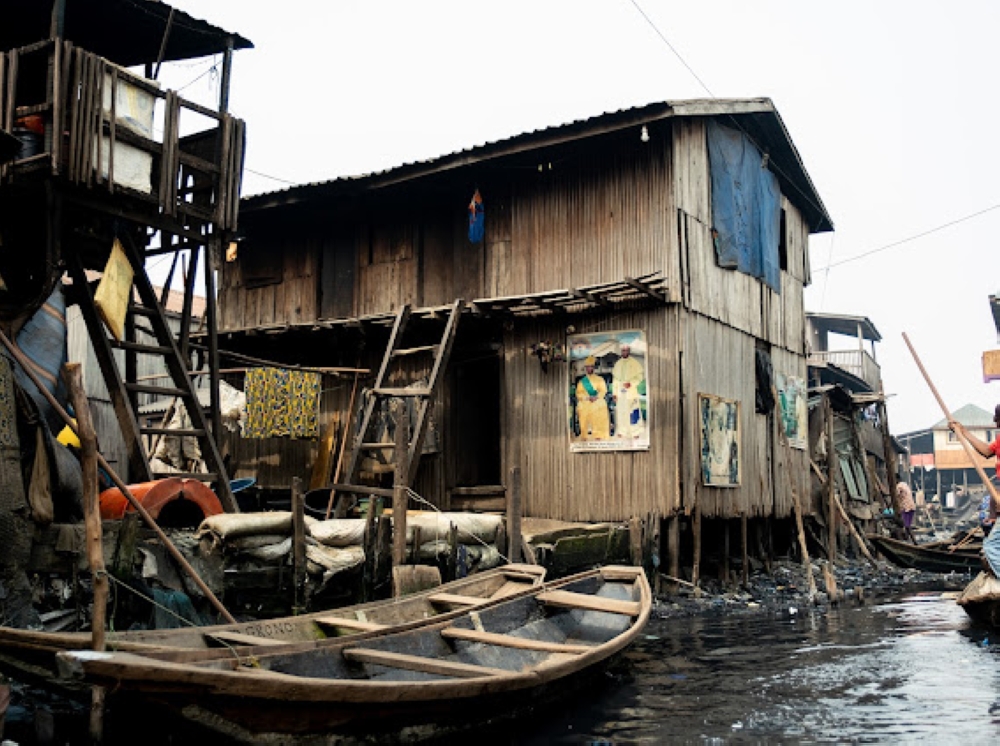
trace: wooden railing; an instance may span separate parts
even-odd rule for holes
[[[846,351],[814,351],[809,354],[809,364],[826,364],[833,365],[848,372],[864,381],[876,392],[881,389],[881,378],[880,367],[870,355],[862,350],[850,350]]]
[[[235,230],[244,155],[245,128],[241,120],[186,100],[159,85],[65,41],[47,41],[0,54],[0,127],[18,136],[27,146],[13,162],[0,167],[0,184],[42,172],[91,189],[124,194],[150,203],[151,210],[184,223],[212,223],[220,230]]]

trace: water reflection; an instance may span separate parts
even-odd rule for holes
[[[606,686],[590,690],[562,709],[489,740],[522,744],[729,743],[996,743],[1000,737],[1000,636],[972,626],[951,595],[924,594],[875,605],[834,609],[829,614],[787,613],[778,618],[766,614],[651,620],[644,636],[605,676]]]

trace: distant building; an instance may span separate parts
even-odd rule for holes
[[[973,451],[975,464],[969,457],[958,438],[949,428],[947,419],[941,419],[929,428],[899,435],[898,439],[909,449],[911,472],[914,484],[925,491],[928,497],[934,494],[942,495],[952,490],[955,485],[967,489],[983,485],[975,466],[977,462],[989,476],[995,468],[994,464]],[[986,442],[992,442],[998,435],[992,414],[973,404],[968,404],[951,413],[952,417],[966,426],[973,435]]]

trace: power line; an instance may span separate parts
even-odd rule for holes
[[[861,259],[866,257],[907,243],[975,218],[1000,208],[999,203],[976,212],[943,224],[920,233],[836,262],[830,263],[825,267],[817,269],[816,272],[822,272],[841,265]]]
[[[708,87],[674,47],[666,37],[644,11],[640,6],[636,0],[631,0],[633,5],[660,38],[709,95],[713,99],[717,98],[713,92]]]

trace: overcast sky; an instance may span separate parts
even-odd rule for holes
[[[235,54],[230,110],[247,122],[248,142],[244,195],[388,168],[537,129],[657,101],[692,98],[768,97],[773,100],[837,229],[810,239],[813,284],[807,289],[806,310],[869,317],[884,338],[875,350],[889,398],[889,422],[895,434],[931,426],[943,415],[902,340],[905,331],[951,411],[971,402],[990,411],[1000,398],[1000,383],[982,382],[982,351],[1000,347],[987,300],[1000,286],[990,253],[1000,231],[1000,151],[997,140],[1000,6],[996,0],[842,0],[836,3],[766,0],[509,0],[477,3],[440,0],[174,0],[173,6],[251,39],[256,48]],[[210,59],[174,67],[164,82],[195,100],[211,100],[218,87]]]

